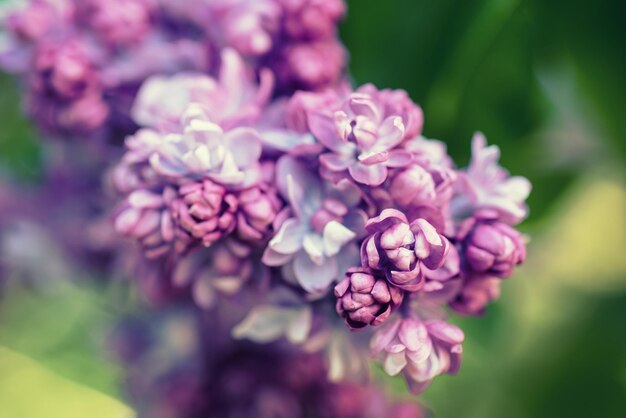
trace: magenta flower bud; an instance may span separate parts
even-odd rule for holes
[[[272,66],[277,76],[279,87],[284,91],[307,90],[315,90],[335,84],[341,78],[346,62],[346,53],[342,45],[335,38],[325,41],[294,43],[287,46],[281,52]]]
[[[73,12],[73,4],[66,2],[32,1],[28,1],[23,7],[8,14],[5,21],[5,25],[8,31],[23,41],[38,41],[53,32],[58,31],[60,25],[63,26],[68,24]]]
[[[154,11],[153,8],[155,3],[149,0],[88,0],[79,5],[79,18],[88,23],[95,31],[97,35],[105,41],[115,46],[120,45],[136,43],[140,41],[147,35],[151,28],[151,16]]]
[[[168,187],[160,194],[145,190],[137,190],[129,194],[114,220],[115,230],[123,236],[131,237],[138,241],[143,250],[145,256],[150,259],[156,259],[164,256],[173,250],[180,253],[188,246],[189,240],[184,232],[178,230],[169,210],[169,206],[177,196],[174,189]]]
[[[384,272],[389,282],[407,291],[414,292],[422,289],[425,279],[423,266],[433,271],[442,266],[449,249],[449,242],[443,235],[439,234],[433,226],[421,217],[410,224],[403,213],[394,209],[384,209],[378,217],[370,219],[366,225],[366,229],[370,236],[366,238],[361,247],[361,258],[363,266],[372,270]]]
[[[335,286],[334,293],[337,298],[336,307],[337,313],[343,317],[349,327],[353,330],[361,329],[369,325],[375,326],[383,323],[395,308],[401,304],[404,294],[403,290],[389,284],[384,277],[377,277],[371,272],[358,268],[353,268],[348,271],[345,279]]]
[[[206,179],[202,181],[188,183],[179,187],[179,198],[172,202],[172,217],[179,225],[193,237],[201,241],[203,245],[208,247],[224,236],[233,232],[236,226],[236,214],[238,206],[238,198],[233,194],[228,192],[224,187]]]
[[[270,235],[273,230],[273,224],[277,215],[282,209],[284,205],[276,190],[265,184],[260,185],[240,192],[238,196],[239,200],[239,209],[237,213],[237,231],[240,238],[246,241],[260,241],[265,239]]]
[[[37,52],[35,59],[36,76],[32,81],[33,88],[42,93],[54,94],[61,99],[70,99],[79,97],[98,86],[99,82],[90,62],[86,49],[82,44],[76,41],[64,43],[43,45]]]
[[[462,348],[461,344],[464,340],[464,333],[457,327],[441,320],[433,319],[423,321],[414,316],[386,323],[374,336],[371,341],[373,355],[381,355],[385,372],[392,376],[403,373],[412,392],[419,393],[426,389],[435,377],[446,373],[453,374],[457,372],[460,366]]]
[[[323,1],[315,0],[279,0],[278,3],[282,4],[283,10],[284,22],[285,30],[289,37],[296,39],[317,39],[330,38],[334,37],[336,32],[338,23],[345,13],[346,7],[343,0],[327,0]]]
[[[470,219],[461,226],[459,236],[463,241],[463,253],[468,270],[475,272],[505,278],[511,275],[515,266],[520,264],[525,260],[526,254],[525,244],[521,234],[510,226],[496,220],[498,214],[492,211],[482,211],[474,217]]]

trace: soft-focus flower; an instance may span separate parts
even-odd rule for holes
[[[498,299],[500,295],[500,289],[502,281],[500,277],[485,275],[466,275],[461,281],[460,288],[449,304],[452,309],[456,312],[465,315],[481,315],[485,310],[487,305],[494,300]]]
[[[298,283],[309,292],[324,290],[334,280],[343,275],[355,260],[352,259],[350,244],[361,232],[364,222],[364,214],[354,206],[361,200],[358,190],[342,190],[335,188],[326,189],[318,176],[295,159],[285,156],[278,161],[276,175],[280,192],[290,205],[291,217],[283,221],[275,235],[270,241],[263,257],[264,263],[270,266],[279,266],[292,262],[293,272]]]
[[[388,318],[394,308],[401,304],[404,294],[403,290],[389,284],[385,277],[377,277],[371,272],[360,269],[351,269],[346,273],[346,278],[336,285],[334,291],[337,300],[336,307],[337,313],[344,317],[350,329],[359,329],[369,325],[380,325]]]
[[[345,14],[346,7],[343,0],[276,0],[283,7],[284,25],[285,29],[289,36],[295,39],[316,39],[334,37],[338,23]]]
[[[133,395],[131,401],[140,416],[172,418],[204,417],[208,416],[248,418],[375,418],[395,416],[399,418],[424,418],[423,412],[417,403],[396,403],[387,398],[382,388],[353,381],[330,382],[327,378],[327,367],[321,353],[307,353],[290,346],[274,344],[257,345],[230,339],[216,316],[204,316],[186,306],[177,306],[144,313],[142,317],[128,318],[120,324],[109,339],[111,347],[122,363],[128,392]],[[153,362],[158,358],[158,366]]]
[[[466,171],[459,173],[459,194],[453,203],[453,209],[456,217],[466,217],[476,210],[485,209],[491,209],[498,212],[502,221],[511,224],[517,224],[528,215],[528,209],[525,203],[531,189],[530,183],[526,178],[518,176],[510,177],[508,172],[497,164],[501,153],[496,145],[488,146],[485,137],[480,133],[476,133],[472,140],[472,159]]]
[[[455,326],[438,319],[421,320],[416,317],[409,317],[393,321],[388,321],[374,336],[371,341],[371,347],[374,355],[381,355],[385,371],[392,376],[403,373],[412,392],[418,393],[426,389],[434,378],[445,373],[455,374],[460,366],[462,348],[461,345],[464,339],[464,333]]]
[[[444,262],[450,246],[449,241],[442,235],[425,219],[419,218],[410,223],[402,212],[395,209],[384,209],[379,216],[369,220],[366,225],[366,229],[369,235],[364,241],[361,247],[361,259],[363,267],[383,272],[391,284],[411,292],[420,290],[425,284],[424,267],[433,270],[439,268]]]
[[[270,0],[213,0],[208,3],[211,17],[215,23],[211,35],[217,39],[218,45],[227,45],[234,48],[243,55],[258,56],[269,52],[273,45],[273,36],[278,29],[281,10],[276,1]]]
[[[151,127],[168,131],[175,131],[179,129],[180,117],[191,103],[200,104],[210,120],[227,129],[234,127],[253,124],[260,116],[272,93],[273,85],[273,75],[266,70],[261,70],[258,84],[251,70],[234,50],[227,48],[221,52],[221,65],[218,79],[205,74],[184,72],[170,77],[164,76],[155,76],[150,78],[141,86],[132,110],[132,115],[135,122],[144,127]]]
[[[173,284],[179,288],[190,287],[194,302],[201,308],[208,309],[216,306],[220,297],[236,295],[253,276],[263,276],[262,266],[254,262],[253,255],[250,247],[244,243],[232,238],[228,238],[217,243],[210,248],[193,251],[178,260],[173,270],[171,279]]]
[[[155,2],[150,0],[87,0],[78,2],[78,13],[77,18],[82,23],[94,29],[97,36],[113,46],[135,43],[140,41],[148,34],[152,24],[151,20],[154,9]]]
[[[26,100],[26,109],[33,116],[37,118],[42,128],[51,132],[85,132],[99,128],[109,116],[109,108],[102,98],[102,86],[96,70],[92,65],[89,48],[81,40],[76,39],[60,44],[54,43],[42,44],[34,54],[33,73],[28,81],[28,94]]]
[[[467,269],[472,272],[505,278],[511,275],[514,268],[525,260],[526,250],[522,235],[512,227],[498,220],[498,213],[493,211],[481,211],[473,217],[463,222],[459,228],[458,238],[462,243],[462,252]]]
[[[142,189],[136,190],[129,194],[117,212],[114,222],[116,231],[122,235],[134,238],[141,246],[146,257],[152,259],[161,257],[173,250],[181,254],[187,247],[190,240],[185,233],[178,228],[174,220],[170,207],[178,195],[174,188],[165,188],[161,194]]]
[[[346,61],[346,52],[342,45],[332,39],[325,41],[294,43],[283,48],[277,56],[272,58],[272,66],[279,83],[278,88],[283,91],[316,90],[335,84],[342,76]]]
[[[389,168],[408,166],[412,160],[412,155],[398,145],[407,137],[406,124],[410,119],[402,109],[388,108],[385,98],[381,95],[376,95],[373,87],[365,86],[349,96],[340,109],[333,109],[309,112],[308,117],[308,124],[316,139],[330,151],[320,155],[320,161],[327,176],[333,177],[347,172],[356,182],[369,186],[378,186],[386,180]]]

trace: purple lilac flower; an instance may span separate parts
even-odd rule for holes
[[[374,355],[381,355],[385,371],[391,375],[403,373],[412,392],[419,393],[426,389],[436,376],[446,373],[453,374],[457,372],[460,366],[462,348],[461,345],[464,339],[464,333],[455,326],[437,319],[429,319],[423,321],[416,317],[408,317],[394,321],[388,321],[374,336],[371,341],[371,347]]]
[[[523,262],[526,256],[525,244],[521,234],[510,226],[497,220],[499,215],[496,211],[489,210],[482,210],[473,217],[463,222],[459,227],[457,239],[462,242],[463,255],[467,269],[474,273],[483,274],[505,278],[511,275],[515,267]]]
[[[264,263],[270,266],[279,266],[290,263],[296,280],[305,290],[311,292],[325,290],[332,281],[338,279],[352,264],[356,255],[353,241],[362,231],[365,220],[364,213],[355,207],[361,198],[359,192],[350,188],[342,190],[324,183],[314,172],[295,159],[285,155],[277,163],[277,179],[280,192],[290,205],[290,216],[282,222],[275,235],[270,241],[263,256]]]
[[[405,167],[412,162],[412,154],[399,146],[410,132],[406,129],[407,123],[413,123],[418,107],[412,103],[405,106],[392,106],[389,102],[394,95],[386,95],[366,85],[349,96],[340,107],[308,112],[308,124],[311,131],[318,141],[326,147],[328,151],[319,156],[323,170],[322,174],[329,178],[345,177],[347,173],[355,182],[368,186],[379,186],[387,179],[389,168]]]
[[[501,220],[509,224],[517,224],[529,214],[525,202],[530,192],[531,186],[528,180],[523,177],[510,177],[508,172],[497,164],[500,154],[499,148],[495,145],[487,146],[486,139],[481,133],[476,133],[472,140],[472,159],[468,168],[459,174],[459,195],[453,203],[453,209],[457,217],[462,217],[479,209],[491,209],[498,212]]]
[[[362,269],[349,269],[345,278],[335,286],[334,292],[337,299],[336,310],[345,320],[350,329],[359,329],[369,325],[380,325],[389,317],[392,311],[402,303],[404,293],[401,289],[389,284],[384,276],[377,276],[372,273]]]
[[[395,209],[384,209],[378,217],[370,219],[365,226],[369,235],[363,242],[361,249],[361,259],[363,267],[382,272],[390,283],[410,292],[421,290],[425,283],[424,268],[435,270],[443,265],[450,246],[449,241],[424,219],[420,218],[410,222],[403,213]]]

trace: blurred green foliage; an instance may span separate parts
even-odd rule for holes
[[[531,217],[522,227],[532,237],[528,263],[517,276],[503,285],[503,297],[481,318],[458,319],[466,334],[464,366],[458,376],[439,378],[421,398],[437,418],[483,418],[626,417],[626,266],[623,255],[626,244],[626,188],[624,181],[626,114],[626,3],[615,0],[591,2],[579,0],[456,0],[350,0],[348,18],[340,30],[351,56],[350,70],[357,84],[372,82],[380,87],[405,88],[425,110],[425,136],[444,140],[458,165],[466,165],[471,134],[478,129],[502,149],[502,163],[514,173],[529,177],[535,186],[530,199]],[[0,347],[0,371],[12,371],[8,365],[25,364],[22,385],[31,385],[20,405],[52,385],[71,388],[63,392],[68,399],[82,398],[114,417],[128,413],[115,402],[105,404],[67,382],[75,382],[112,396],[120,396],[119,374],[101,348],[107,328],[116,316],[115,294],[102,290],[102,284],[86,280],[79,286],[66,281],[43,293],[6,288],[0,309]],[[35,133],[21,114],[15,80],[5,75],[0,76],[0,174],[35,182],[41,173],[42,152]],[[10,398],[15,380],[0,379],[0,405]],[[403,381],[377,376],[389,383],[389,392],[406,397]],[[32,358],[23,363],[17,352]]]

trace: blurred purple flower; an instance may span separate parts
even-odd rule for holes
[[[77,2],[77,21],[94,30],[94,32],[113,47],[128,44],[138,43],[148,34],[151,28],[153,15],[156,10],[156,2],[151,0],[84,0]]]
[[[182,253],[187,247],[191,240],[184,231],[180,229],[175,221],[171,208],[172,203],[177,199],[177,191],[170,187],[166,187],[161,194],[141,189],[134,191],[128,195],[116,213],[114,221],[116,231],[123,236],[131,237],[138,241],[146,257],[150,259],[160,258],[171,252]]]
[[[455,374],[460,366],[462,348],[461,345],[464,339],[464,333],[455,326],[438,319],[430,319],[423,321],[416,317],[409,317],[393,321],[389,321],[378,330],[371,341],[371,347],[374,355],[381,355],[385,371],[392,376],[403,373],[412,392],[419,393],[426,389],[434,378],[445,373]]]
[[[424,219],[420,218],[410,223],[402,212],[395,209],[384,209],[379,216],[369,220],[366,225],[366,229],[369,235],[363,242],[361,249],[361,260],[363,267],[382,272],[390,283],[410,292],[421,290],[425,284],[424,268],[435,270],[443,265],[450,246],[449,241]]]
[[[171,77],[161,76],[153,76],[144,83],[138,93],[132,111],[133,120],[140,125],[167,131],[179,131],[180,118],[190,104],[200,104],[210,120],[227,129],[244,125],[251,125],[258,120],[272,94],[273,84],[272,73],[261,69],[259,84],[251,70],[234,50],[227,48],[221,52],[221,68],[217,79],[200,73],[179,73]]]
[[[456,312],[465,315],[479,315],[483,314],[488,304],[500,297],[501,278],[487,275],[467,275],[461,281],[460,288],[449,303],[451,308]]]
[[[388,283],[385,277],[377,277],[371,272],[358,268],[348,270],[345,278],[335,286],[334,293],[337,298],[336,307],[337,313],[343,317],[350,328],[354,330],[362,328],[368,325],[380,325],[388,318],[393,310],[401,304],[404,295],[404,291]]]

